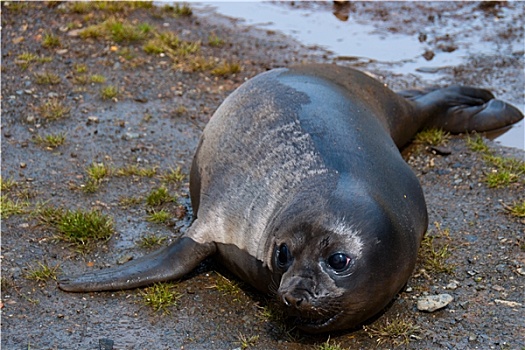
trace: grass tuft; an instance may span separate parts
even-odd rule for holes
[[[513,216],[521,218],[525,217],[525,200],[520,201],[522,202],[516,202],[509,206],[508,205],[504,205],[505,209]]]
[[[170,283],[157,283],[152,286],[146,288],[141,292],[143,299],[144,303],[152,308],[156,312],[161,311],[166,314],[170,314],[168,308],[177,305],[177,301],[183,296],[174,290],[174,284]]]
[[[446,259],[450,256],[449,245],[447,244],[442,244],[438,245],[434,240],[437,238],[449,239],[450,234],[449,229],[441,229],[440,223],[436,222],[434,224],[436,228],[437,232],[435,235],[426,234],[421,244],[420,256],[423,261],[423,266],[427,271],[437,273],[452,273],[455,268],[453,265],[446,263]]]
[[[405,345],[409,343],[411,338],[416,337],[416,335],[420,333],[420,327],[409,321],[401,318],[390,320],[386,318],[383,318],[382,324],[376,323],[373,325],[363,327],[371,338],[375,338],[379,346],[386,343],[392,343],[396,347],[405,344]]]
[[[50,226],[56,230],[58,234],[55,238],[75,245],[78,247],[91,247],[96,241],[107,240],[111,237],[114,231],[114,225],[112,219],[96,210],[87,211],[81,210],[66,210],[59,208],[48,207],[40,210],[38,214],[38,220],[43,224]]]
[[[241,71],[241,67],[239,63],[234,62],[230,62],[224,61],[226,62],[223,62],[218,66],[211,70],[211,74],[216,76],[225,77],[235,74]]]
[[[56,134],[49,134],[44,137],[43,137],[39,135],[35,138],[35,143],[39,145],[43,146],[47,148],[52,149],[56,148],[64,144],[66,140],[66,137],[64,133],[60,133]]]
[[[472,151],[481,153],[486,163],[492,167],[492,169],[485,177],[485,181],[490,188],[499,188],[506,187],[513,183],[520,182],[525,183],[525,161],[512,158],[505,158],[501,156],[496,156],[489,146],[485,144],[481,136],[476,134],[474,138],[471,138],[468,134],[466,141],[468,146]]]
[[[330,337],[329,337],[326,342],[323,343],[315,347],[316,350],[343,350],[342,346],[339,343],[331,342]]]
[[[50,280],[56,280],[59,269],[59,265],[52,267],[46,264],[38,261],[36,266],[30,267],[25,277],[25,278],[39,282],[46,282]]]
[[[52,33],[46,32],[43,37],[42,42],[42,46],[45,48],[56,48],[61,46],[60,38]]]
[[[450,133],[446,132],[441,129],[431,128],[432,129],[427,129],[420,132],[416,134],[414,142],[418,144],[422,144],[432,146],[443,146],[449,141],[450,137]]]
[[[256,345],[258,340],[259,340],[259,335],[247,336],[241,333],[239,333],[237,342],[243,350]]]
[[[116,98],[118,94],[118,89],[116,86],[112,85],[108,85],[100,90],[100,95],[103,100],[108,100]]]
[[[53,98],[48,100],[42,105],[39,108],[40,115],[45,119],[49,121],[54,121],[66,117],[70,112],[71,108],[64,105],[62,101],[57,98]]]
[[[61,80],[59,76],[53,73],[49,72],[43,72],[41,73],[35,73],[34,75],[36,84],[43,85],[54,85],[59,84]]]
[[[176,200],[173,196],[169,195],[167,188],[163,187],[161,187],[151,191],[149,195],[146,197],[146,201],[147,205],[153,207],[160,206],[166,203],[173,202],[177,201]]]
[[[182,168],[178,167],[175,169],[171,168],[167,171],[159,176],[162,182],[167,184],[170,183],[176,184],[180,184],[186,179],[186,175],[182,173],[181,169]]]
[[[152,211],[148,216],[146,219],[149,222],[160,224],[167,222],[170,218],[171,217],[170,213],[163,209],[159,211]]]
[[[146,235],[142,237],[138,243],[139,247],[148,249],[153,247],[157,247],[163,244],[167,239],[165,236],[158,236],[153,234],[151,235]]]

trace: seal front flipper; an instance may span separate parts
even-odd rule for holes
[[[413,90],[398,92],[398,94],[414,102],[416,106],[416,113],[420,113],[424,114],[426,121],[423,127],[428,128],[436,127],[454,133],[470,132],[475,131],[481,132],[485,131],[494,130],[513,124],[524,118],[522,112],[515,107],[503,101],[496,99],[492,93],[486,90],[477,88],[460,86],[451,86],[451,87],[439,89],[428,89],[421,91]]]
[[[188,237],[183,237],[170,245],[150,254],[120,266],[101,270],[74,277],[64,277],[59,280],[59,288],[65,291],[72,292],[84,292],[118,290],[129,289],[152,284],[153,283],[177,279],[182,277],[193,270],[203,260],[214,253],[216,249],[215,242],[201,244]]]

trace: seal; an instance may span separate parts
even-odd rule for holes
[[[405,285],[413,271],[419,246],[427,227],[427,211],[422,189],[415,175],[400,155],[399,148],[408,143],[415,133],[426,127],[440,127],[451,132],[484,131],[503,127],[524,118],[519,110],[497,99],[488,91],[469,87],[454,87],[395,93],[368,75],[353,69],[332,65],[317,64],[270,70],[247,81],[229,96],[216,111],[202,134],[191,168],[190,193],[196,219],[181,238],[163,249],[123,265],[59,280],[59,287],[64,291],[79,292],[128,289],[168,280],[179,279],[191,271],[206,257],[213,256],[239,277],[265,293],[274,293],[291,315],[296,317],[299,329],[314,333],[341,330],[355,327],[380,312]]]

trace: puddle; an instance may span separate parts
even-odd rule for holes
[[[271,2],[212,2],[210,3],[192,3],[192,7],[203,14],[215,11],[222,15],[238,19],[244,24],[268,30],[281,32],[312,48],[327,51],[334,60],[357,62],[364,67],[368,65],[402,75],[414,75],[430,86],[444,77],[440,72],[443,68],[454,67],[465,63],[468,58],[474,55],[509,55],[523,52],[524,43],[523,36],[510,40],[500,40],[494,35],[514,25],[513,21],[520,21],[515,9],[504,7],[498,10],[498,15],[486,16],[479,10],[473,15],[473,5],[466,5],[455,10],[457,16],[468,18],[468,29],[463,28],[455,17],[446,15],[448,4],[437,4],[444,7],[442,11],[429,12],[428,17],[435,16],[429,23],[411,22],[401,4],[392,5],[394,10],[384,14],[389,20],[380,20],[353,10],[339,12],[342,16],[349,16],[345,22],[334,16],[332,2],[294,2],[277,3]],[[523,121],[494,140],[506,146],[524,149],[525,130]],[[525,103],[521,100],[511,101],[524,111]]]

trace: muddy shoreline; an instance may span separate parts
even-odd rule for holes
[[[243,285],[211,260],[203,264],[190,277],[173,285],[180,298],[167,314],[155,312],[145,304],[141,290],[106,293],[67,294],[58,289],[54,280],[42,282],[26,278],[40,262],[69,274],[113,265],[151,251],[138,245],[144,235],[165,236],[164,245],[180,236],[190,221],[187,179],[166,186],[177,201],[165,205],[172,217],[163,225],[147,221],[152,209],[142,201],[123,206],[123,198],[143,198],[164,184],[162,175],[177,167],[187,176],[199,134],[221,101],[243,81],[268,69],[303,62],[332,62],[330,55],[311,51],[277,33],[247,28],[237,21],[218,17],[183,16],[163,8],[81,10],[67,3],[2,3],[2,197],[23,204],[21,212],[7,216],[2,201],[2,309],[2,347],[8,349],[98,349],[100,339],[112,339],[115,349],[238,349],[246,345],[254,349],[319,349],[329,336],[309,336],[295,332],[264,312],[273,300]],[[445,262],[454,267],[452,272],[428,271],[422,257],[406,291],[366,330],[330,335],[330,343],[353,349],[392,348],[403,342],[403,336],[391,339],[378,336],[372,328],[382,329],[399,319],[418,327],[400,348],[517,349],[525,348],[524,307],[525,220],[509,215],[507,205],[524,200],[524,178],[503,188],[489,188],[485,181],[486,174],[494,171],[479,152],[471,150],[462,134],[448,141],[449,155],[435,154],[425,145],[412,145],[402,152],[423,185],[430,216],[429,234],[435,237],[436,247],[447,246],[450,253]],[[56,230],[39,222],[35,210],[42,206],[99,211],[112,217],[116,230],[111,239],[82,254],[66,242],[53,240]],[[451,68],[443,83],[477,85],[493,89],[498,97],[520,104],[523,80],[523,55],[511,54],[497,58],[473,55],[464,66]],[[114,37],[82,38],[78,31],[115,17],[134,26],[146,23],[150,26],[147,38],[136,41],[115,41]],[[146,53],[143,48],[152,32],[174,32],[183,43],[200,42],[199,50],[184,57]],[[156,168],[154,176],[109,176],[102,179],[97,190],[88,194],[84,189],[89,180],[87,169],[94,163],[121,169],[132,166],[144,169]],[[410,88],[425,83],[416,77],[400,75],[372,66],[362,66],[394,89]],[[447,292],[455,299],[446,309],[431,313],[418,312],[415,305],[417,297]],[[210,59],[217,68],[222,62],[239,63],[242,71],[221,75],[194,65],[199,57]],[[404,20],[425,22],[430,4],[400,12],[393,25],[401,26]],[[70,111],[56,120],[44,117],[44,104],[57,99]],[[495,154],[524,160],[525,152],[488,143]],[[65,134],[65,142],[56,148],[37,142],[39,136]],[[366,7],[378,16],[398,8],[396,4],[366,3]],[[105,99],[100,90],[111,85],[118,87],[118,96]],[[39,80],[45,72],[56,74],[59,82],[51,83]],[[481,17],[492,14],[474,5],[465,5]],[[60,39],[58,45],[44,45],[50,34]],[[443,16],[457,19],[453,8]],[[92,78],[95,74],[106,78],[102,84]],[[7,179],[17,184],[4,191]],[[513,40],[512,36],[498,35],[498,40]],[[23,60],[24,53],[33,53],[33,59]],[[523,12],[523,3],[510,4]],[[523,31],[518,22],[514,32]]]

